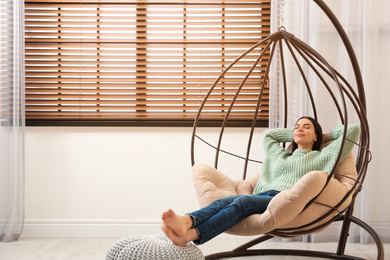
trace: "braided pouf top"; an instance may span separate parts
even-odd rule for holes
[[[169,238],[163,235],[139,235],[137,236],[133,236],[122,238],[112,245],[107,254],[106,260],[178,260],[204,260],[204,256],[199,248],[195,246],[192,242],[183,247],[177,246],[172,243]]]

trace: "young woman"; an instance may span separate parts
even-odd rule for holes
[[[171,208],[162,214],[163,223],[161,227],[163,231],[176,245],[183,246],[192,240],[196,244],[203,244],[218,235],[226,231],[245,218],[253,214],[260,214],[264,212],[272,198],[280,192],[291,188],[304,174],[315,170],[327,172],[331,171],[337,158],[342,141],[344,126],[335,126],[330,134],[322,134],[322,129],[316,120],[310,117],[302,117],[297,121],[294,129],[276,129],[264,131],[264,148],[266,156],[261,171],[261,177],[252,195],[239,195],[222,198],[199,210],[185,215],[178,215]],[[347,139],[356,142],[360,134],[360,128],[356,125],[349,125],[347,131]],[[346,140],[339,164],[343,161],[352,149],[354,144]],[[292,153],[280,146],[280,142],[293,142]],[[330,145],[319,151],[321,142],[335,139]]]

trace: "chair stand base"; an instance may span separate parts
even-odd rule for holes
[[[364,258],[355,257],[353,256],[343,255],[341,256],[334,253],[328,252],[317,251],[307,250],[298,250],[276,249],[260,249],[256,250],[247,250],[239,252],[234,252],[234,251],[218,253],[206,256],[205,258],[206,260],[217,259],[230,258],[246,256],[272,255],[277,255],[300,256],[304,256],[308,257],[308,256],[320,258],[335,259],[347,259],[360,260],[364,260]]]
[[[265,234],[236,248],[231,251],[222,252],[208,255],[204,259],[208,260],[239,257],[246,256],[273,255],[280,255],[303,256],[310,256],[319,258],[336,259],[345,259],[362,260],[365,258],[359,258],[359,257],[335,253],[309,250],[301,250],[279,249],[248,249],[254,246],[274,237],[268,234]],[[355,217],[350,216],[349,219],[352,222],[366,230],[373,238],[376,244],[378,253],[377,256],[377,260],[384,260],[384,249],[383,244],[379,236],[372,227],[367,224],[361,220]]]

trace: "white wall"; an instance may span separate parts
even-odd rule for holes
[[[198,205],[191,178],[190,145],[192,128],[185,128],[89,127],[26,127],[26,223],[23,237],[92,236],[104,236],[119,237],[128,235],[160,232],[160,217],[162,212],[170,207],[180,213],[184,213],[197,209]],[[226,131],[222,148],[229,151],[236,151],[240,154],[245,154],[247,137],[247,132],[240,128],[231,128]],[[241,161],[221,154],[223,160],[220,170],[234,179],[242,178]],[[380,234],[387,234],[390,221],[384,211],[389,210],[385,207],[381,207],[378,214],[373,214],[371,223]],[[250,158],[264,159],[261,138],[262,129],[258,129],[254,137],[252,150],[256,151]],[[200,152],[195,156],[203,162],[213,165],[212,160],[208,160],[214,153],[205,152],[209,147],[196,142]],[[199,131],[208,140],[214,140],[219,132],[213,128],[204,128]],[[260,166],[256,164],[251,164],[247,175],[256,173]],[[380,187],[371,191],[376,198],[381,197],[384,191]],[[378,174],[383,177],[384,171]],[[373,138],[374,142],[379,141]]]
[[[184,213],[197,209],[198,205],[191,178],[190,144],[192,128],[184,128],[90,127],[26,127],[26,222],[24,236],[122,236],[135,233],[160,232],[160,217],[162,212],[170,207],[180,213]],[[246,134],[239,128],[229,129],[231,135],[229,147],[238,146],[237,141]],[[200,129],[206,136],[219,132],[211,128]],[[236,172],[232,162],[225,166],[226,172]],[[208,158],[203,149],[198,158]],[[241,172],[239,172],[231,178],[241,178]],[[258,145],[262,148],[262,143],[255,139]]]

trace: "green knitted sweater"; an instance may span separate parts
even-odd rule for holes
[[[336,140],[320,151],[315,151],[303,149],[297,149],[292,153],[279,146],[281,142],[293,142],[293,129],[274,129],[263,131],[264,139],[263,141],[266,157],[263,163],[260,178],[252,194],[257,194],[266,191],[273,190],[282,191],[291,188],[302,176],[311,171],[321,171],[330,173],[334,165],[338,155],[343,138],[344,126],[335,126],[330,133],[330,140]],[[347,138],[355,142],[357,141],[360,135],[360,127],[356,125],[349,125],[347,128]],[[340,164],[353,148],[354,144],[347,139],[340,159]]]

